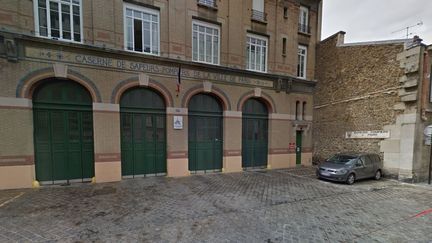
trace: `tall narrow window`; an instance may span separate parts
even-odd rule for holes
[[[159,55],[160,44],[159,41],[159,12],[154,10],[142,7],[129,4],[125,4],[124,10],[125,22],[125,45],[127,50],[145,53],[155,55]]]
[[[249,70],[263,72],[267,72],[267,46],[268,40],[267,38],[248,34],[247,39],[246,62],[248,71]]]
[[[284,7],[283,12],[283,14],[284,18],[288,18],[288,7]]]
[[[295,120],[299,120],[299,117],[300,113],[299,115],[300,109],[300,102],[298,101],[296,101],[295,114]]]
[[[282,43],[282,55],[285,56],[286,56],[286,45],[287,39],[285,38],[281,39],[283,40]]]
[[[35,31],[38,36],[46,37],[60,40],[82,42],[82,25],[81,21],[82,13],[81,0],[34,0],[35,18]]]
[[[309,28],[309,10],[307,7],[301,6],[300,9],[299,20],[299,24],[298,28],[299,32],[306,33],[310,33]]]
[[[305,120],[306,114],[306,102],[303,102],[302,107],[302,120]]]
[[[299,45],[298,48],[298,59],[297,76],[300,78],[306,79],[306,75],[307,57],[307,48],[308,47]]]
[[[193,49],[192,57],[193,61],[208,63],[213,64],[219,64],[219,36],[220,30],[218,26],[196,21],[193,21],[192,26],[192,51]]]

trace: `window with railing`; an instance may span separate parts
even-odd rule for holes
[[[266,13],[258,11],[259,10],[252,10],[252,14],[251,17],[253,20],[262,21],[260,22],[265,22],[267,21],[267,17]]]
[[[254,21],[255,20],[263,22],[266,22],[267,18],[266,14],[264,10],[264,0],[253,0],[252,5],[252,13],[251,17]]]
[[[205,6],[214,7],[212,8],[216,7],[216,1],[214,0],[197,0],[198,4],[205,5]]]
[[[306,7],[302,6],[300,7],[299,20],[298,31],[302,33],[310,34],[309,17],[309,9]]]

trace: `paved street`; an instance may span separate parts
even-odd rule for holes
[[[352,186],[316,180],[313,169],[304,168],[294,169],[248,172],[243,173],[198,175],[177,179],[161,177],[127,180],[117,183],[46,187],[36,190],[31,189],[0,191],[0,242],[53,241],[79,242],[96,241],[107,242],[131,241],[184,242],[209,241],[214,242],[354,242],[408,242],[432,242],[432,207],[432,187],[407,185],[388,180],[378,181],[361,181]]]

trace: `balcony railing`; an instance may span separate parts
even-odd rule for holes
[[[254,21],[255,20],[263,22],[267,22],[267,14],[263,12],[257,10],[253,10],[252,8],[252,13],[251,17]]]
[[[210,7],[214,8],[218,7],[216,5],[216,1],[214,0],[197,0],[198,4],[204,5]]]
[[[308,34],[312,33],[311,32],[311,27],[309,25],[299,24],[298,27],[298,32]]]

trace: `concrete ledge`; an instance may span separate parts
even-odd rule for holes
[[[224,156],[223,159],[223,172],[228,173],[237,172],[241,172],[242,170],[242,156],[227,156],[229,157]]]
[[[5,97],[0,97],[0,108],[26,108],[31,109],[32,107],[32,100],[24,98]]]
[[[296,164],[295,158],[296,160],[296,155],[294,154],[269,154],[268,157],[268,165],[273,169],[278,169],[295,167],[296,166],[295,162]]]
[[[120,110],[119,104],[103,103],[93,103],[93,111],[100,112],[119,112]]]
[[[114,161],[116,162],[111,162],[95,163],[95,175],[96,181],[97,183],[110,182],[120,181],[121,179],[121,161]]]
[[[295,120],[295,115],[287,114],[276,113],[273,113],[269,114],[269,119],[272,120]]]
[[[223,112],[223,116],[229,118],[242,118],[242,112],[236,111],[227,111],[229,110]]]
[[[35,173],[35,169],[34,165],[24,165],[20,166],[4,166],[0,168],[0,189],[10,189],[27,188],[31,188]]]
[[[302,153],[301,156],[301,165],[308,166],[312,166],[312,160],[313,154],[311,153]]]
[[[167,160],[167,176],[170,177],[180,177],[189,176],[190,174],[189,170],[188,169],[188,159],[186,158],[182,158],[174,159],[176,158],[172,158]]]
[[[188,109],[186,108],[182,108],[170,107],[166,107],[166,112],[167,114],[178,115],[188,115]]]

